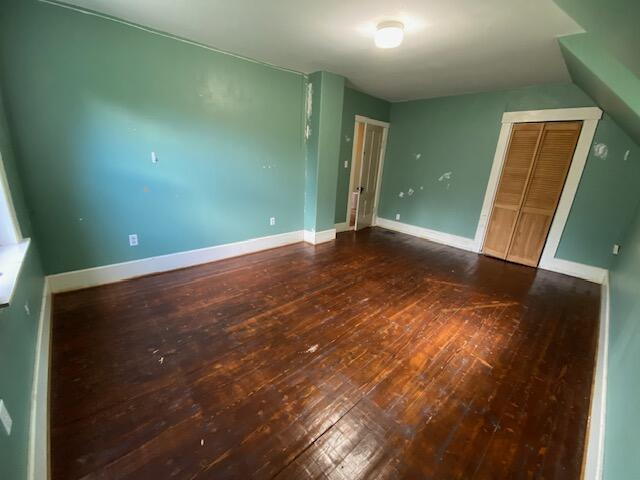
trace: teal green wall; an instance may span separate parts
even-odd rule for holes
[[[33,240],[19,278],[17,289],[10,305],[0,309],[0,398],[4,400],[13,421],[11,436],[7,437],[3,428],[0,426],[0,479],[27,479],[27,460],[29,436],[29,422],[36,341],[44,281],[36,246]],[[23,235],[31,237],[31,228],[28,218],[26,206],[22,197],[18,172],[5,115],[0,90],[0,151]],[[24,308],[28,306],[29,312]]]
[[[342,115],[342,128],[338,161],[338,178],[335,214],[335,223],[347,222],[347,207],[354,135],[355,116],[360,115],[387,122],[389,121],[391,104],[386,101],[345,86],[344,93],[344,103]],[[344,166],[347,161],[347,167]]]
[[[636,142],[640,142],[640,77],[636,75],[600,45],[596,37],[589,33],[585,33],[560,38],[559,41],[564,58],[574,83],[581,87],[588,94],[629,133]]]
[[[638,28],[638,19],[640,19],[640,3],[636,0],[553,0],[557,4],[597,40],[606,49],[629,68],[636,76],[640,77],[640,56],[637,49],[640,44],[640,28]]]
[[[334,214],[335,210],[338,167],[336,160],[339,157],[345,78],[325,71],[312,73],[309,78],[313,90],[312,113],[310,121],[311,134],[307,144],[305,184],[304,229],[311,231],[322,231],[334,228]]]
[[[637,371],[640,363],[640,210],[638,210],[626,237],[622,243],[622,249],[610,272],[610,332],[606,421],[604,473],[604,480],[623,480],[640,478],[640,456],[638,452],[640,444],[640,376]]]
[[[303,225],[304,175],[303,100],[304,77],[181,42],[104,19],[29,0],[9,3],[1,27],[0,75],[5,87],[7,110],[23,172],[25,193],[36,235],[42,239],[41,252],[47,274],[160,255],[301,229]],[[128,244],[128,233],[138,233],[140,245],[132,249]],[[158,152],[159,164],[151,163],[151,151]],[[276,227],[268,226],[271,216],[276,217]]]
[[[494,92],[464,95],[392,104],[389,145],[384,167],[379,216],[391,220],[400,212],[402,222],[470,238],[474,238],[500,130],[502,114],[507,111],[593,106],[594,102],[573,84],[557,84]],[[595,141],[608,144],[610,153],[606,161],[590,155],[558,251],[559,258],[604,267],[610,266],[612,245],[619,242],[621,233],[630,217],[635,200],[634,181],[640,174],[640,160],[633,143],[609,117],[605,116],[597,129]],[[627,148],[634,150],[627,161],[623,160]],[[438,180],[451,171],[451,179]],[[415,192],[411,197],[407,193],[411,187]]]

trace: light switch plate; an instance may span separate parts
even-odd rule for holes
[[[12,420],[10,415],[5,405],[3,400],[0,400],[0,420],[8,436],[11,434],[12,424]]]

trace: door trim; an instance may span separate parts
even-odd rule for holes
[[[361,140],[358,136],[358,123],[365,123],[363,134],[366,140],[366,130],[367,124],[380,126],[383,127],[383,133],[377,178],[376,181],[376,193],[374,201],[374,208],[372,218],[372,226],[376,225],[377,214],[379,202],[381,184],[382,180],[382,172],[386,153],[388,134],[390,123],[373,119],[360,115],[355,115],[353,142],[350,169],[350,177],[346,213],[346,221],[347,227],[344,231],[354,230],[355,226],[349,226],[350,216],[350,212],[352,201],[352,194],[356,179],[356,173],[353,167],[355,160],[357,149],[357,143]],[[364,147],[361,154],[364,155]]]
[[[538,266],[543,269],[554,270],[558,261],[555,257],[586,162],[599,120],[602,115],[602,110],[596,107],[556,109],[514,112],[504,112],[502,119],[502,125],[479,220],[474,239],[476,251],[481,252],[488,228],[489,219],[493,205],[506,155],[512,129],[514,123],[560,121],[583,121],[583,126],[574,153],[571,164]]]

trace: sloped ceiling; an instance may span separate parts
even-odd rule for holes
[[[554,0],[570,15],[580,22],[587,32],[559,38],[563,55],[573,81],[588,94],[640,145],[640,52],[640,29],[637,24],[640,17],[640,0]]]

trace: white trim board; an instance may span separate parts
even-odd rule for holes
[[[430,229],[383,218],[377,217],[376,222],[376,226],[418,237],[449,246],[476,253],[475,244],[474,239],[459,236]]]
[[[372,124],[372,125],[376,125],[387,128],[391,125],[389,124],[391,123],[378,120],[368,117],[361,115],[357,115],[356,113],[355,117],[355,121],[358,122]]]
[[[313,245],[328,242],[336,238],[336,228],[332,228],[334,229],[330,229],[318,232],[306,230],[304,232],[304,241]]]
[[[28,480],[44,480],[49,478],[49,397],[48,393],[49,383],[50,350],[51,334],[51,294],[49,282],[45,277],[41,306],[35,354],[34,370],[31,403],[28,466]]]
[[[502,123],[543,122],[558,121],[593,120],[599,120],[602,115],[602,110],[597,107],[582,107],[576,108],[550,109],[526,111],[504,112],[502,119]]]
[[[601,296],[600,321],[596,361],[592,391],[588,428],[586,442],[586,452],[582,478],[586,480],[601,480],[603,475],[606,410],[606,399],[608,368],[608,353],[610,310],[610,302],[609,279],[607,274],[602,284]]]
[[[422,238],[456,248],[476,253],[481,253],[476,240],[426,228],[382,218],[378,217],[376,221],[376,226]],[[561,259],[554,258],[553,261],[539,266],[542,269],[559,273],[601,284],[605,281],[608,274],[606,269],[601,268]]]
[[[335,225],[336,233],[338,233],[352,230],[353,228],[349,226],[348,222],[342,222],[340,223],[336,223]]]
[[[593,140],[598,123],[603,111],[596,107],[580,108],[557,109],[515,112],[504,112],[502,120],[502,125],[477,227],[475,237],[476,250],[481,253],[493,205],[508,148],[513,124],[522,122],[571,121],[584,121],[566,180],[539,263],[540,268],[570,275],[602,283],[605,270],[555,258],[557,251],[579,184]]]
[[[50,283],[51,292],[56,293],[112,283],[140,276],[184,268],[251,253],[300,242],[306,239],[303,230],[284,233],[251,239],[237,242],[159,256],[115,264],[51,275],[47,277]],[[332,233],[335,239],[335,229],[331,229]],[[319,232],[315,235],[320,235],[325,232]]]

